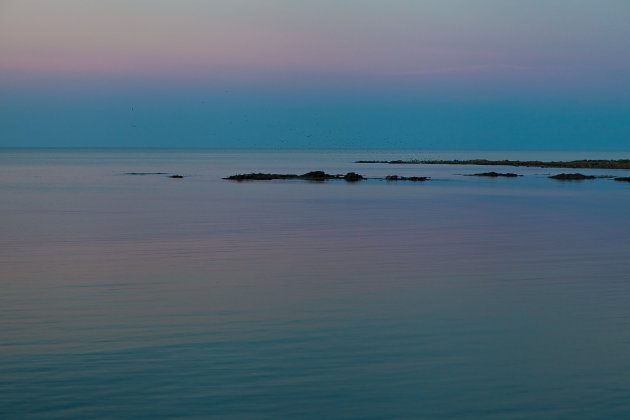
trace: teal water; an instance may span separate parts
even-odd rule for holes
[[[354,164],[355,159],[551,159],[628,158],[619,153],[394,151],[22,150],[0,149],[0,418],[264,418],[623,419],[630,418],[630,184],[604,179],[565,183],[546,178],[560,169],[365,164]],[[331,173],[357,172],[372,177],[389,175],[430,176],[430,181],[418,184],[370,180],[359,183],[283,181],[234,183],[220,178],[242,172],[300,173],[321,169]],[[462,175],[493,170],[525,175],[514,179],[487,179]],[[162,172],[183,174],[183,180],[160,175],[129,176],[126,172]],[[576,170],[584,174],[630,176],[630,171]]]

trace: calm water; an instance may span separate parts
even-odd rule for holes
[[[4,150],[0,152],[0,418],[267,418],[630,419],[630,184],[604,179],[566,183],[546,178],[557,169],[354,164],[355,159],[496,158],[523,159],[628,158],[616,153],[357,151],[279,152],[208,151]],[[220,178],[242,172],[300,173],[321,169],[333,174],[355,171],[367,176],[416,175],[433,177],[426,183],[387,183],[383,181],[309,183],[297,181],[234,183]],[[525,174],[517,179],[487,179],[462,175],[489,170]],[[131,176],[125,172],[169,172],[187,176],[178,180],[159,175]],[[630,171],[578,170],[582,173],[630,175]]]

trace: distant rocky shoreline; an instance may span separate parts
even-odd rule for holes
[[[614,160],[588,160],[562,161],[522,161],[477,159],[469,160],[414,160],[359,160],[354,162],[363,164],[374,163],[397,164],[429,164],[433,165],[437,164],[448,165],[472,165],[501,166],[554,168],[609,169],[630,169],[630,159]]]

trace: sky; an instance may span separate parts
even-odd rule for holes
[[[177,0],[0,0],[0,147],[373,148],[630,150],[630,0],[386,0]]]

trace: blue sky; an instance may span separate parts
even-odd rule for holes
[[[168,1],[4,0],[0,6],[0,147],[131,147],[376,148],[559,149],[630,150],[630,3],[624,0],[585,1],[581,0],[531,1],[482,0],[478,1],[293,1],[284,0]]]

